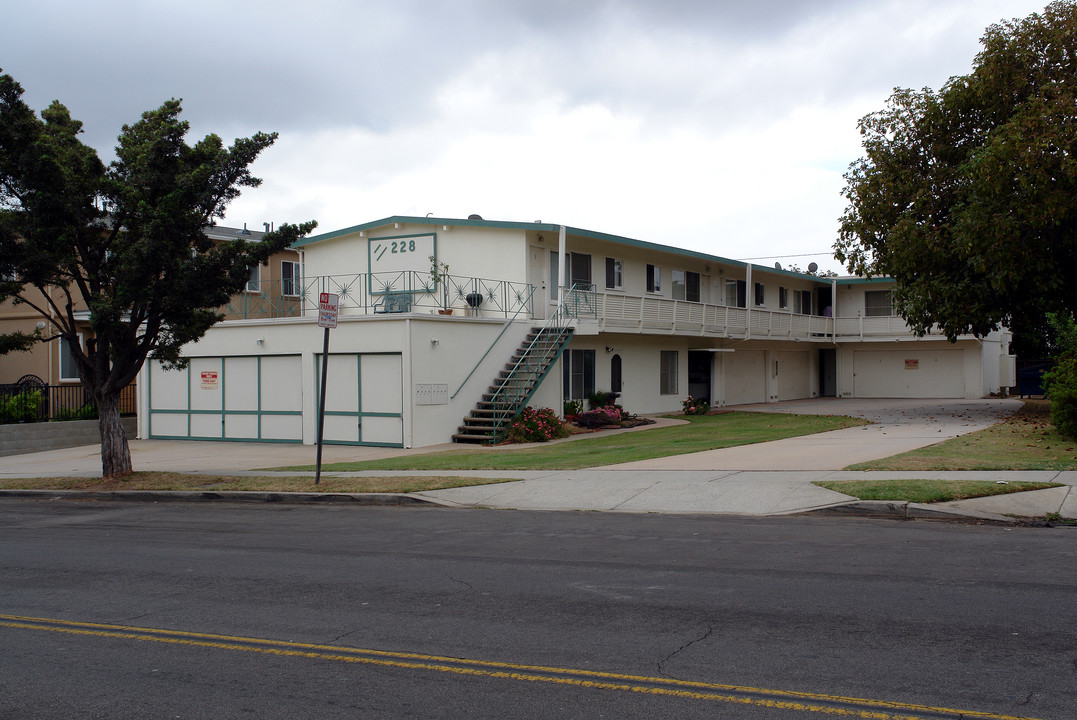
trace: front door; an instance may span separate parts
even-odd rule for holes
[[[688,351],[688,391],[690,396],[697,400],[705,400],[709,405],[712,401],[711,390],[711,377],[712,353],[704,351]]]
[[[535,289],[532,297],[533,319],[545,319],[549,298],[548,291],[546,285],[547,270],[546,263],[547,254],[542,247],[530,246],[529,282]]]

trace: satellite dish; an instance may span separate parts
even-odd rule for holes
[[[472,214],[468,216],[468,220],[483,220],[482,216],[477,214],[476,214]]]
[[[780,270],[782,270],[782,266],[781,266],[780,262],[775,262],[774,265],[775,269]]]
[[[818,270],[818,266],[816,262],[811,262],[808,266],[808,270],[810,273],[814,273]]]

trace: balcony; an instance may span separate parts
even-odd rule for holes
[[[225,320],[236,320],[317,317],[319,294],[324,292],[338,295],[340,316],[394,316],[412,313],[431,314],[448,309],[462,313],[466,311],[483,317],[508,318],[518,315],[531,317],[533,304],[531,284],[452,275],[447,275],[432,283],[429,273],[404,272],[317,276],[298,281],[262,281],[256,289],[237,294],[229,304],[219,309]]]

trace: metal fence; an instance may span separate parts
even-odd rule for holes
[[[80,384],[53,385],[17,384],[0,385],[0,424],[92,419],[98,418],[96,406],[89,392]],[[137,408],[135,386],[131,385],[122,390],[120,396],[120,410],[122,415],[135,415]]]

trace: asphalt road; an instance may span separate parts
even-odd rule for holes
[[[824,518],[750,518],[386,508],[109,503],[6,500],[0,503],[0,718],[656,718],[877,718],[1001,717],[1072,720],[1077,702],[1077,530]]]

